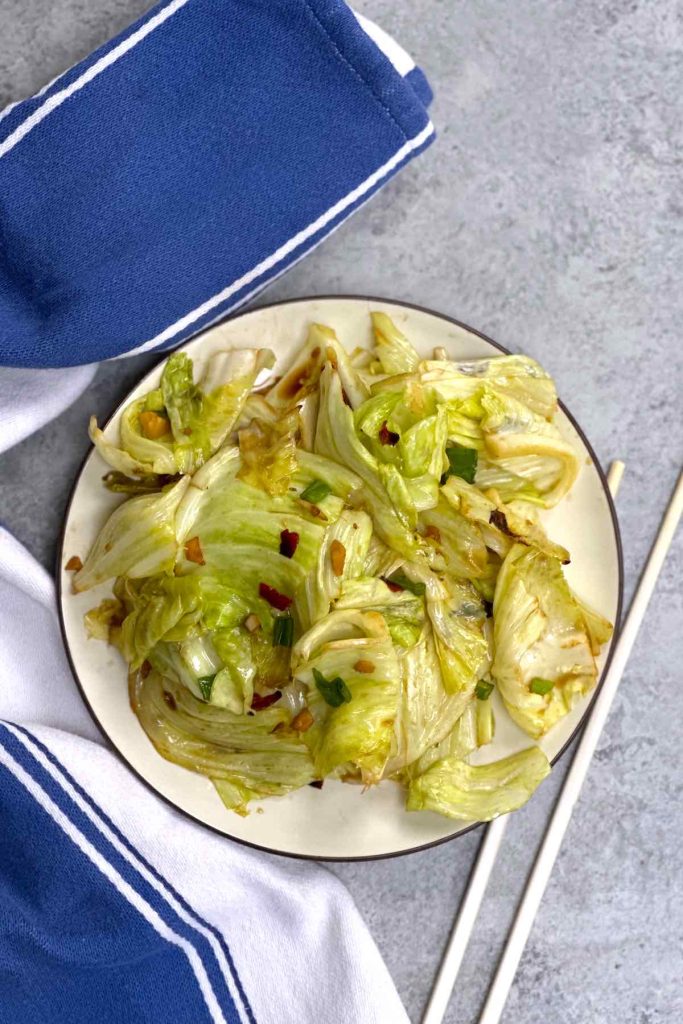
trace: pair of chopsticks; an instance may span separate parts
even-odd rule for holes
[[[678,479],[613,653],[611,664],[592,707],[529,877],[478,1024],[497,1024],[501,1017],[518,967],[574,808],[654,588],[683,511],[683,471]],[[508,815],[496,819],[488,825],[421,1024],[441,1024],[457,977],[506,828]],[[612,497],[616,497],[624,470],[624,463],[616,460],[610,468],[607,480]]]

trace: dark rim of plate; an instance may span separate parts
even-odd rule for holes
[[[245,840],[206,822],[178,805],[170,798],[160,793],[115,745],[91,706],[73,661],[62,609],[62,570],[66,527],[75,495],[86,464],[93,450],[92,445],[83,459],[70,491],[58,543],[56,571],[57,604],[61,634],[70,668],[81,696],[91,716],[110,748],[141,782],[159,798],[189,819],[217,834],[245,846],[265,853],[299,860],[337,862],[352,862],[382,860],[424,851],[451,841],[483,826],[485,822],[476,822],[459,829],[449,835],[412,847],[387,853],[351,856],[323,856],[278,850]],[[609,668],[620,632],[623,606],[624,576],[622,541],[616,512],[605,474],[586,435],[563,402],[559,400],[559,406],[581,439],[599,476],[611,516],[616,546],[619,576],[618,585],[618,598],[613,637],[604,666],[581,720],[560,750],[550,762],[554,766],[582,731]],[[480,338],[504,354],[511,354],[509,350],[481,332],[454,318],[421,305],[393,299],[364,295],[326,294],[294,298],[242,309],[221,318],[178,347],[182,349],[200,339],[203,334],[219,324],[269,308],[319,301],[346,301],[398,306],[424,313],[456,326]],[[129,400],[127,395],[116,407],[108,418],[107,425]],[[164,350],[160,363],[168,357],[170,351]],[[155,371],[155,366],[138,383]]]

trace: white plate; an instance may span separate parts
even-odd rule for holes
[[[70,575],[62,569],[70,555],[84,556],[112,508],[122,499],[106,491],[100,480],[108,468],[94,449],[88,456],[75,485],[64,526],[59,578],[63,633],[73,672],[86,702],[100,728],[129,766],[154,790],[192,818],[235,839],[269,851],[301,857],[359,859],[393,855],[423,848],[463,833],[469,827],[429,812],[406,813],[400,786],[388,781],[364,793],[359,787],[326,780],[323,790],[306,787],[285,797],[267,800],[245,819],[225,809],[209,780],[164,760],[151,745],[129,706],[125,664],[117,652],[103,643],[86,637],[82,615],[110,592],[107,585],[77,596],[70,591]],[[444,346],[455,359],[494,355],[500,347],[467,327],[432,312],[394,302],[351,297],[332,297],[296,300],[245,312],[208,330],[184,346],[199,371],[212,352],[230,346],[266,346],[275,350],[280,367],[304,340],[309,322],[318,321],[332,326],[347,349],[370,344],[369,310],[386,310],[423,356],[431,355],[434,346]],[[563,409],[557,418],[560,431],[586,456],[580,477],[567,499],[543,518],[550,536],[569,548],[572,558],[566,574],[578,594],[615,623],[619,619],[623,573],[618,528],[604,478],[583,435]],[[493,760],[529,746],[529,738],[497,707],[495,741],[478,753],[481,761]],[[541,741],[550,759],[556,759],[574,735],[591,701],[586,699]],[[122,406],[157,385],[161,371],[158,366],[129,394],[107,425],[105,435],[114,440]],[[602,656],[603,667],[610,652],[606,648]]]

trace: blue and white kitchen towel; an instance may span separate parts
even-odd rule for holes
[[[55,417],[88,385],[99,359],[174,345],[246,300],[318,243],[430,140],[429,86],[408,56],[389,38],[338,0],[176,0],[158,5],[126,31],[32,97],[0,114],[0,368],[0,451]],[[8,533],[0,528],[0,1024],[216,1024],[403,1024],[408,1020],[381,958],[346,890],[323,868],[253,853],[192,824],[152,795],[105,746],[77,695],[61,646],[52,579]]]
[[[173,346],[250,298],[314,247],[433,139],[427,107],[432,95],[424,75],[397,45],[340,0],[174,0],[163,2],[34,97],[10,107],[0,118],[0,366],[73,367],[129,353]]]

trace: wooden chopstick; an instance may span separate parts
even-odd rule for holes
[[[421,1024],[440,1024],[445,1014],[460,967],[472,933],[509,819],[509,815],[502,815],[488,824],[477,855],[436,979]],[[625,468],[623,461],[615,460],[610,467],[607,480],[611,495],[615,499]]]

